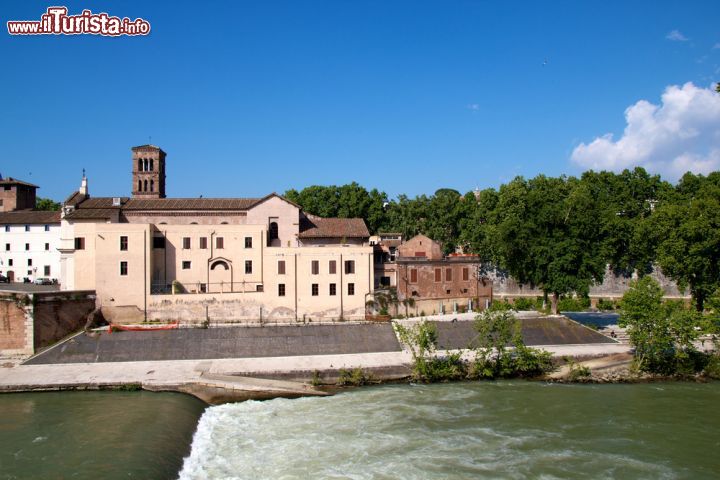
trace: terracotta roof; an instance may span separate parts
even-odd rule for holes
[[[258,202],[258,199],[252,198],[176,198],[154,199],[143,199],[131,198],[121,207],[125,210],[246,210]]]
[[[323,218],[311,215],[301,219],[299,238],[363,238],[371,236],[362,218]]]
[[[70,205],[75,206],[79,203],[85,200],[87,197],[86,195],[82,194],[78,191],[74,191],[63,203],[65,205]]]
[[[10,177],[6,177],[8,178],[0,178],[0,185],[21,185],[28,186],[34,188],[39,188],[38,186],[30,183],[15,179],[16,178]]]
[[[113,217],[114,213],[118,211],[118,208],[82,208],[80,209],[76,209],[66,214],[65,218],[74,220],[91,219],[109,219]]]
[[[60,224],[60,211],[47,211],[25,210],[19,210],[21,211],[5,212],[0,213],[0,224]]]

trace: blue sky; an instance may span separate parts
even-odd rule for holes
[[[498,185],[516,176],[579,174],[588,166],[616,167],[642,163],[620,151],[626,143],[593,146],[594,151],[574,154],[575,148],[610,133],[617,142],[626,126],[625,110],[643,99],[660,106],[665,89],[691,82],[701,91],[720,79],[720,1],[637,2],[489,2],[347,1],[267,2],[65,2],[72,15],[83,9],[148,20],[153,28],[148,37],[46,36],[9,36],[4,25],[7,20],[37,20],[51,3],[24,1],[3,3],[0,45],[2,112],[0,116],[1,173],[40,184],[40,195],[60,200],[78,187],[83,166],[88,172],[91,194],[98,196],[130,195],[130,147],[151,141],[168,152],[168,196],[195,197],[257,196],[317,184],[342,184],[352,181],[396,195],[430,193],[444,186],[464,191]],[[711,166],[720,139],[713,121],[701,146]],[[670,113],[644,129],[671,122]],[[604,164],[607,155],[624,159]],[[708,104],[693,90],[697,104]]]

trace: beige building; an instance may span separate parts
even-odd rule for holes
[[[104,313],[114,321],[137,321],[146,319],[196,321],[298,321],[364,318],[366,297],[374,283],[372,257],[368,231],[362,219],[321,218],[305,214],[299,206],[276,194],[261,198],[193,199],[165,198],[165,152],[154,146],[133,147],[133,197],[90,198],[85,177],[80,188],[64,202],[61,235],[61,270],[65,289],[95,289]]]

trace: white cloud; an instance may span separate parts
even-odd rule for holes
[[[480,107],[480,105],[476,103],[472,103],[467,105],[466,104],[466,108],[474,112],[477,111],[479,111]]]
[[[666,88],[661,98],[661,105],[655,105],[645,100],[640,100],[625,110],[626,126],[622,137],[615,141],[612,134],[606,134],[587,144],[582,143],[575,148],[571,155],[572,161],[585,168],[616,171],[637,166],[641,166],[670,180],[675,180],[688,171],[705,174],[720,169],[720,95],[711,88],[700,88],[689,82],[682,86],[673,85]]]
[[[666,35],[666,39],[673,41],[688,41],[689,39],[683,35],[680,31],[676,30],[673,30]]]
[[[716,43],[713,47],[713,49],[720,49],[720,42]]]

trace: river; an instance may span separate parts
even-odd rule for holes
[[[390,385],[357,389],[331,397],[237,403],[207,408],[188,395],[141,392],[73,392],[0,395],[0,479],[21,478],[131,478],[154,479],[176,478],[187,479],[314,479],[579,478],[715,479],[720,468],[720,384],[668,383],[625,385],[571,385],[516,381],[424,385]]]
[[[141,392],[45,392],[45,393],[0,394],[0,479],[166,479],[176,478],[185,456],[190,452],[189,446],[198,421],[205,408],[205,403],[184,394]]]

